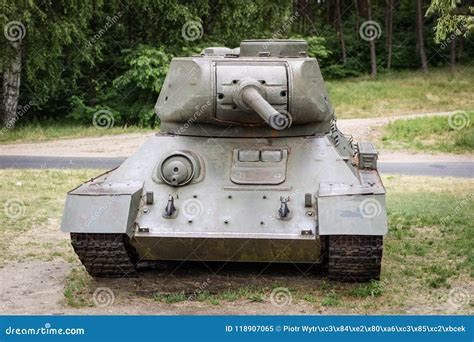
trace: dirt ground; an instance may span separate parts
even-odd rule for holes
[[[375,311],[369,307],[365,309],[337,308],[325,307],[293,297],[286,305],[279,306],[272,303],[270,290],[263,294],[262,301],[245,300],[241,299],[234,301],[220,301],[217,305],[193,299],[193,292],[189,289],[198,289],[203,284],[207,284],[206,290],[212,292],[224,289],[242,287],[251,284],[264,287],[276,282],[292,289],[315,288],[327,286],[323,276],[316,274],[302,275],[286,266],[278,266],[259,276],[262,265],[234,265],[232,269],[215,275],[210,271],[193,263],[180,269],[170,276],[175,264],[142,270],[137,278],[121,279],[105,279],[94,281],[94,287],[105,288],[112,293],[113,301],[103,307],[94,305],[80,308],[74,308],[66,305],[63,293],[66,278],[74,265],[59,259],[51,261],[31,261],[7,263],[0,271],[0,314],[19,314],[88,315],[92,314],[103,315],[137,315],[141,314],[154,315],[265,315],[345,314],[469,314],[469,309],[460,310],[449,305],[445,298],[430,303],[414,302],[402,309],[380,307]],[[182,291],[189,299],[171,304],[153,300],[152,295],[157,291]],[[468,292],[473,293],[474,288],[470,288]]]
[[[52,141],[33,143],[5,144],[0,145],[0,155],[21,155],[44,156],[106,157],[127,157],[134,153],[149,137],[153,136],[154,132],[144,134],[129,134],[99,137],[64,139],[60,139]],[[381,137],[382,133],[380,128],[391,121],[398,119],[406,119],[423,116],[443,116],[451,114],[453,112],[441,112],[439,113],[427,113],[397,116],[360,119],[354,119],[338,120],[338,126],[342,132],[353,134],[355,141],[376,141]],[[473,161],[473,155],[463,155],[435,154],[421,153],[403,153],[387,151],[381,151],[379,161],[403,161],[408,162],[427,161],[438,162],[461,161]]]
[[[52,220],[42,227],[35,227],[21,235],[12,237],[8,247],[12,259],[0,267],[0,314],[88,315],[92,314],[103,315],[245,315],[354,314],[468,314],[474,312],[468,307],[459,308],[451,306],[446,296],[427,298],[408,293],[406,303],[394,306],[386,306],[384,297],[348,298],[348,305],[334,307],[321,305],[321,298],[310,301],[298,294],[311,292],[316,289],[331,289],[336,293],[343,293],[355,285],[344,283],[329,283],[323,269],[303,265],[248,263],[233,263],[225,265],[221,263],[177,262],[142,264],[137,277],[117,279],[91,279],[90,290],[79,294],[89,303],[79,308],[72,307],[66,303],[65,289],[68,285],[68,278],[76,271],[85,274],[69,243],[69,235],[59,231],[59,222]],[[259,289],[259,298],[229,301],[221,300],[217,303],[196,300],[196,296],[204,291],[212,295],[228,290],[236,292],[249,287]],[[284,305],[275,305],[271,293],[275,286],[292,290]],[[174,303],[154,300],[153,296],[157,293],[164,295],[181,293],[184,299]],[[105,306],[95,303],[93,289],[105,289]],[[53,244],[56,252],[60,252],[61,257],[52,257],[48,253],[47,244]],[[470,293],[474,293],[474,282],[459,284]]]

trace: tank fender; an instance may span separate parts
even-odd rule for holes
[[[351,187],[345,191],[341,189],[329,192],[321,191],[322,187],[317,199],[318,223],[318,231],[319,235],[386,235],[388,231],[388,226],[385,197],[385,191],[383,188],[373,189],[368,189],[364,187]]]
[[[125,233],[131,237],[134,230],[134,223],[136,219],[139,207],[143,189],[143,181],[103,182],[99,182],[92,181],[84,184],[68,193],[61,224],[61,229],[63,232],[86,233]]]

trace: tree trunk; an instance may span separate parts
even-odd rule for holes
[[[359,39],[359,24],[360,26],[359,19],[359,15],[358,0],[354,0],[355,12],[355,17],[356,31],[356,35]]]
[[[450,67],[451,71],[454,71],[456,60],[456,38],[454,38],[451,40],[450,47]]]
[[[336,0],[335,10],[336,24],[336,29],[337,33],[340,43],[342,58],[343,64],[345,65],[347,61],[347,56],[345,44],[343,31],[342,30],[341,15],[340,0]]]
[[[371,78],[376,78],[377,74],[376,50],[375,47],[375,39],[370,39],[369,44],[370,48],[371,66],[371,75],[370,73]],[[367,17],[368,21],[372,21],[371,8],[370,0],[366,0],[367,13]]]
[[[416,29],[417,45],[420,56],[421,63],[421,67],[423,72],[428,72],[427,59],[424,47],[423,30],[423,21],[422,4],[422,0],[416,0]]]
[[[462,34],[459,39],[460,39],[459,49],[458,50],[457,57],[458,61],[462,59],[464,51],[464,41],[465,43],[464,37]]]
[[[387,69],[389,70],[391,69],[392,61],[393,39],[393,20],[394,4],[394,0],[386,0],[386,31],[387,35],[386,39],[387,61]]]
[[[14,127],[17,120],[17,110],[20,92],[21,64],[21,40],[10,43],[13,51],[13,55],[10,64],[4,68],[3,73],[2,109],[2,117],[3,125],[10,129]]]

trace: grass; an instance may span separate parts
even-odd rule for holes
[[[67,279],[63,294],[67,304],[68,305],[76,308],[88,306],[92,306],[92,302],[91,298],[89,294],[89,290],[93,281],[89,274],[82,268],[73,269]]]
[[[447,68],[431,69],[426,75],[416,70],[379,74],[376,80],[372,80],[369,76],[330,81],[326,82],[331,100],[334,106],[337,117],[341,119],[371,117],[408,114],[414,113],[462,110],[472,110],[474,106],[474,99],[472,87],[474,80],[474,67],[461,66],[453,73]]]
[[[63,123],[59,124],[43,123],[35,123],[33,124],[26,124],[10,130],[0,131],[0,143],[30,142],[45,141],[61,138],[70,138],[93,137],[108,135],[126,134],[135,133],[141,133],[154,131],[157,129],[143,128],[137,126],[119,127],[113,127],[105,129],[98,129],[92,125],[88,126]]]
[[[272,290],[277,287],[287,287],[292,296],[292,305],[302,302],[308,303],[316,309],[350,309],[359,312],[386,312],[399,313],[408,307],[413,308],[445,303],[450,289],[455,287],[468,288],[473,287],[474,269],[474,224],[471,217],[474,207],[474,182],[470,179],[400,176],[385,176],[384,181],[388,191],[387,201],[390,230],[385,242],[382,276],[382,281],[365,284],[353,284],[335,283],[322,279],[311,279],[300,277],[279,277],[275,280],[269,279],[257,286],[252,282],[232,286],[232,276],[226,280],[230,285],[226,288],[214,288],[213,282],[203,291],[195,295],[192,300],[213,305],[222,305],[227,302],[264,304],[269,302]],[[67,234],[58,233],[58,227],[67,190],[99,173],[95,170],[0,170],[0,264],[6,261],[63,259],[77,266],[68,278],[64,291],[65,301],[72,307],[89,306],[95,284],[80,266],[70,246]],[[171,305],[190,300],[190,294],[181,290],[170,293],[161,293],[154,290],[153,301]],[[22,204],[19,215],[12,217],[8,204],[12,199]],[[119,286],[115,291],[119,296],[124,290]],[[191,284],[187,291],[192,292],[195,288]]]
[[[68,261],[74,260],[74,255],[71,251],[67,236],[57,237],[58,227],[67,191],[74,188],[82,182],[100,173],[96,170],[0,170],[0,265],[6,260],[22,260],[35,258],[49,261],[54,254]]]
[[[384,129],[384,134],[382,138],[383,147],[388,149],[436,152],[461,153],[474,151],[474,112],[463,112],[461,111],[448,117],[431,117],[417,118],[406,120],[396,120],[388,124]]]

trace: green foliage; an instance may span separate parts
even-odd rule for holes
[[[460,0],[433,0],[427,11],[427,16],[434,15],[438,16],[434,29],[436,33],[435,36],[436,43],[441,43],[448,39],[455,39],[456,36],[462,36],[467,37],[474,32],[474,6],[465,6],[464,13],[462,14],[456,13],[457,7],[463,2]]]
[[[310,1],[302,8],[295,1],[235,0],[195,0],[184,2],[180,0],[138,0],[126,4],[118,0],[104,1],[84,0],[32,1],[3,0],[0,28],[12,21],[20,21],[27,30],[22,43],[22,74],[20,104],[32,103],[32,109],[19,121],[40,120],[62,120],[66,117],[77,122],[89,123],[91,113],[104,108],[113,112],[116,125],[130,125],[155,126],[159,123],[153,113],[153,107],[162,84],[171,58],[199,53],[205,46],[220,46],[237,47],[241,40],[259,38],[281,39],[296,37],[307,39],[309,46],[309,56],[318,57],[324,78],[338,78],[365,74],[371,69],[368,43],[360,38],[357,25],[366,19],[361,15],[356,15],[351,0],[341,1],[342,27],[347,53],[347,63],[341,62],[341,49],[334,23],[335,4],[331,1]],[[430,17],[424,23],[425,44],[431,66],[446,65],[450,49],[443,49],[433,43],[435,26],[438,41],[459,30],[466,35],[472,28],[472,16],[456,13],[457,0],[434,0],[429,11]],[[393,70],[419,68],[418,53],[416,49],[414,5],[412,0],[400,0],[394,11],[393,46]],[[386,1],[372,1],[373,18],[382,28],[382,35],[375,41],[379,72],[386,66],[386,34],[384,26]],[[2,36],[0,55],[0,67],[3,71],[11,62],[13,50],[10,42]],[[462,55],[458,55],[458,63],[472,63],[473,47],[466,38]],[[183,28],[192,22],[196,30],[196,39],[185,39]],[[463,24],[466,17],[468,24]]]
[[[118,77],[113,81],[113,85],[119,88],[133,87],[137,87],[142,90],[146,90],[154,92],[158,94],[168,71],[171,56],[166,53],[163,48],[154,48],[140,44],[138,47],[132,50],[128,49],[122,52],[126,54],[125,61],[129,67],[127,71]]]
[[[324,306],[331,307],[336,306],[340,306],[341,304],[341,302],[340,295],[336,292],[333,291],[331,292],[321,300],[321,305]]]
[[[351,289],[350,288],[349,294],[352,296],[361,298],[374,297],[378,297],[382,295],[383,293],[383,284],[379,281],[372,280],[371,282],[367,284],[359,285],[358,286]]]
[[[474,112],[457,112],[449,116],[417,118],[408,120],[397,120],[388,124],[382,139],[385,147],[430,151],[452,152],[457,153],[474,151],[474,127],[472,123],[474,119]]]

